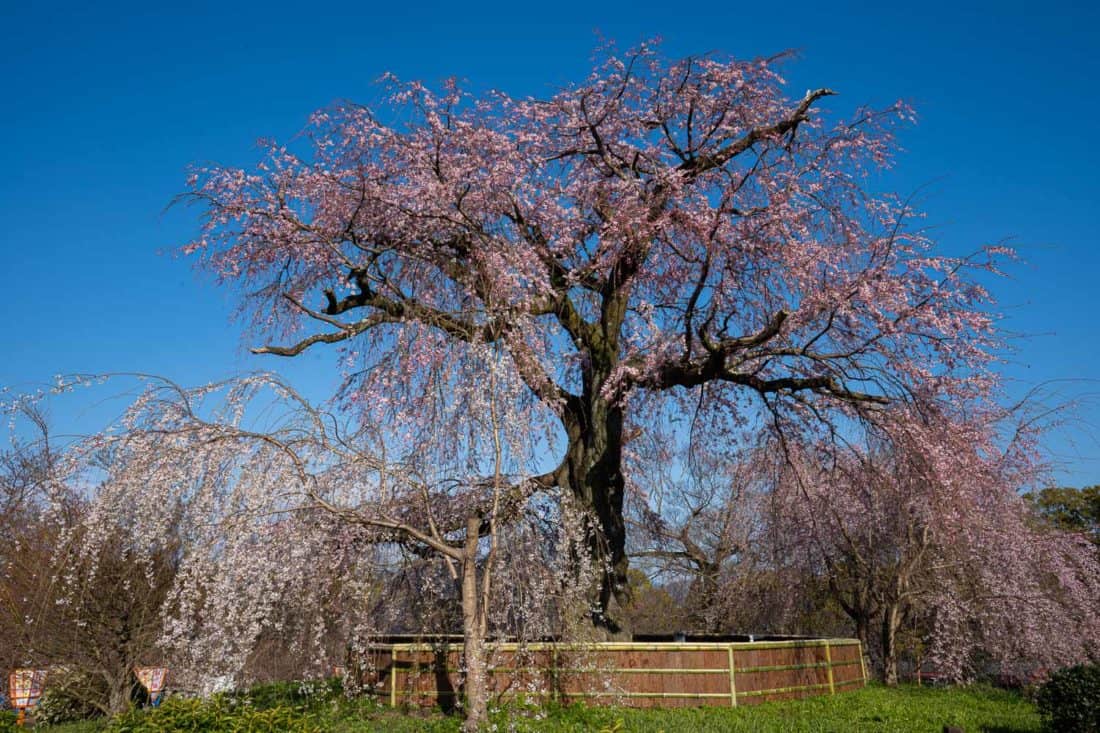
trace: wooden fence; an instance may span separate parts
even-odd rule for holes
[[[552,643],[490,643],[490,690],[496,700],[551,698],[565,703],[582,700],[590,703],[644,707],[673,707],[707,705],[732,706],[834,693],[863,687],[867,680],[861,645],[856,639],[800,639],[786,641],[655,643],[615,642],[580,644]],[[389,705],[440,706],[447,710],[454,706],[461,682],[461,643],[394,643],[373,646],[369,657],[374,672],[365,680]]]

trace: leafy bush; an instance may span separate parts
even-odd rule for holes
[[[288,706],[277,706],[261,710],[226,697],[219,696],[209,700],[170,698],[158,707],[132,711],[113,718],[106,729],[107,733],[166,733],[170,731],[202,731],[213,733],[320,733],[320,729],[307,714]]]
[[[50,686],[45,690],[41,699],[35,709],[35,719],[37,723],[53,725],[98,717],[103,714],[92,705],[88,703],[86,699],[74,693],[70,687]]]
[[[339,698],[344,692],[341,678],[278,682],[266,683],[254,686],[247,691],[232,693],[230,698],[245,703],[258,710],[264,710],[280,706],[300,708],[309,708]]]
[[[21,730],[20,729],[17,724],[18,714],[11,710],[0,710],[0,733],[7,733]]]
[[[1048,729],[1062,733],[1100,733],[1100,664],[1074,666],[1058,671],[1040,689],[1037,696],[1038,706]]]

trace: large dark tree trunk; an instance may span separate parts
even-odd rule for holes
[[[696,576],[690,587],[689,598],[692,604],[689,622],[693,625],[687,630],[715,634],[722,631],[723,620],[718,608],[719,600],[719,578],[721,567],[719,563],[711,561],[706,562],[697,560]]]
[[[624,417],[621,406],[610,403],[598,393],[603,381],[586,374],[584,395],[568,403],[563,420],[569,443],[566,456],[557,480],[560,487],[577,501],[580,506],[593,514],[596,525],[589,534],[589,560],[595,563],[600,577],[599,587],[595,589],[593,623],[614,633],[619,630],[618,624],[606,613],[613,595],[624,603],[627,590],[626,528],[623,515],[624,479],[622,468],[623,426]]]

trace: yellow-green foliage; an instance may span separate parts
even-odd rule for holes
[[[106,729],[107,733],[166,733],[180,731],[206,731],[210,733],[320,733],[322,729],[314,723],[310,715],[291,707],[277,706],[262,710],[243,704],[233,704],[222,696],[207,700],[170,698],[157,708],[135,710],[112,719]]]
[[[618,709],[582,706],[506,707],[493,711],[491,721],[498,730],[519,733],[669,733],[923,733],[942,730],[948,724],[972,732],[1041,733],[1042,725],[1037,708],[1019,694],[985,687],[953,688],[903,686],[895,690],[875,685],[864,690],[798,701],[778,702],[736,708],[720,707],[659,710]],[[364,700],[336,699],[304,708],[281,704],[261,713],[251,706],[224,700],[214,703],[167,700],[159,711],[135,712],[114,720],[105,731],[94,720],[75,728],[72,724],[48,729],[49,733],[167,733],[171,731],[287,731],[294,733],[319,730],[334,733],[458,733],[462,720],[430,711],[393,709]]]
[[[0,733],[9,733],[9,731],[16,731],[20,730],[16,723],[17,719],[17,715],[13,711],[7,710],[0,710]]]

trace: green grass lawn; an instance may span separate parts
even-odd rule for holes
[[[499,730],[569,732],[610,730],[616,733],[711,733],[744,731],[763,733],[891,731],[902,732],[939,733],[945,725],[959,726],[968,732],[1022,733],[1042,730],[1036,707],[1016,694],[984,687],[962,688],[936,688],[905,686],[893,690],[873,685],[864,690],[797,701],[728,708],[696,708],[673,710],[614,709],[576,706],[543,711],[542,719],[534,719],[535,713],[520,714],[506,710],[493,716]],[[457,720],[418,719],[383,711],[361,720],[345,719],[331,721],[333,732],[352,733],[371,731],[458,731]]]
[[[675,710],[645,710],[581,707],[496,711],[492,717],[498,731],[598,732],[629,733],[720,733],[744,731],[754,733],[823,732],[852,733],[877,731],[925,733],[940,733],[945,725],[959,726],[969,733],[1020,733],[1041,731],[1040,718],[1033,704],[1016,694],[986,687],[936,688],[905,686],[892,690],[877,685],[859,691],[790,702],[772,703],[736,708],[695,708]],[[368,701],[354,702],[331,702],[314,708],[310,716],[319,729],[335,733],[402,732],[410,731],[444,732],[459,731],[460,720],[435,713],[395,711]],[[93,733],[102,727],[92,722],[49,728],[50,733]]]

